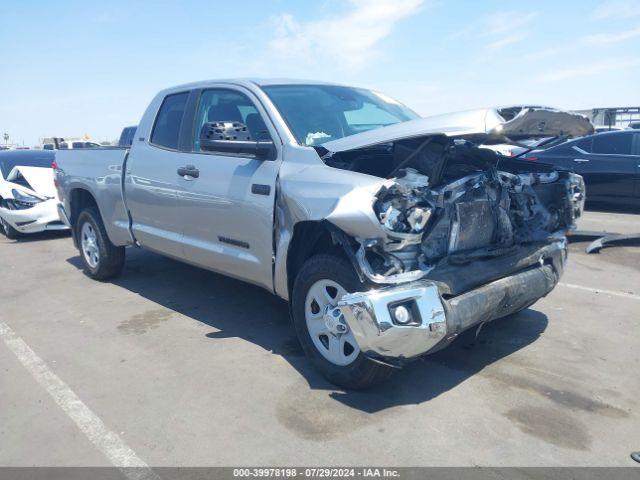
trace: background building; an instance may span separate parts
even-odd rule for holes
[[[640,107],[610,107],[606,108],[595,108],[588,110],[580,110],[575,112],[587,116],[594,125],[598,125],[621,127],[628,127],[632,123],[640,122]]]

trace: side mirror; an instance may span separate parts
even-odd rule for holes
[[[258,140],[252,139],[251,134],[245,124],[238,122],[209,122],[204,124],[200,132],[199,140],[200,142],[200,150],[208,152],[215,152],[246,155],[252,156],[261,160],[274,160],[276,152],[275,146],[272,140]]]

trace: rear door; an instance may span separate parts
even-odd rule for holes
[[[182,246],[184,217],[187,213],[184,208],[184,202],[180,191],[185,185],[177,170],[186,164],[190,156],[180,151],[180,137],[188,122],[183,122],[190,103],[191,91],[168,94],[161,102],[150,132],[139,132],[149,137],[135,138],[126,162],[125,195],[126,204],[132,219],[132,230],[135,237],[141,245],[152,250],[180,259],[184,258],[184,250]]]
[[[193,165],[198,171],[198,177],[187,180],[181,179],[182,184],[180,190],[185,208],[183,215],[185,254],[189,262],[255,283],[269,289],[272,287],[273,223],[275,196],[275,186],[281,160],[281,144],[276,130],[258,99],[248,90],[238,86],[222,85],[199,91],[191,135],[190,153],[185,156],[185,164]],[[274,141],[275,147],[272,157],[267,160],[258,159],[249,154],[212,151],[201,147],[199,139],[204,126],[211,122],[239,123],[246,126],[245,139]]]

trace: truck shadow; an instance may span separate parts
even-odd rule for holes
[[[534,309],[529,308],[517,314],[493,321],[483,326],[477,338],[475,329],[464,332],[445,349],[416,361],[406,366],[398,372],[387,382],[363,392],[359,391],[332,392],[330,395],[337,401],[356,409],[371,413],[400,405],[418,404],[432,399],[450,390],[495,362],[505,358],[532,343],[546,330],[548,319],[545,314]]]
[[[205,336],[211,340],[236,337],[253,343],[268,351],[281,356],[297,370],[313,390],[326,390],[333,399],[355,409],[371,413],[399,405],[416,404],[427,401],[453,388],[488,365],[509,355],[535,341],[547,327],[547,317],[542,313],[529,309],[518,314],[486,324],[476,340],[474,331],[466,332],[444,350],[415,362],[396,372],[388,382],[365,391],[341,391],[322,378],[305,357],[289,318],[288,306],[285,302],[261,288],[198,268],[144,250],[130,249],[127,253],[127,262],[123,274],[111,282],[166,308],[214,328]],[[82,268],[80,258],[76,256],[66,260],[78,269]]]
[[[40,241],[53,240],[57,239],[71,236],[70,230],[50,230],[41,232],[28,234],[22,234],[16,239],[7,241],[14,243],[26,243]]]

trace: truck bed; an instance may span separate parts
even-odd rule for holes
[[[70,203],[74,195],[82,195],[84,190],[89,192],[96,200],[108,234],[112,242],[117,245],[127,245],[133,242],[129,229],[129,222],[123,194],[123,167],[130,149],[122,147],[103,147],[105,148],[61,150],[56,151],[56,162],[58,166],[58,192],[72,223],[77,212],[72,209]]]

